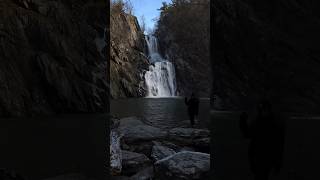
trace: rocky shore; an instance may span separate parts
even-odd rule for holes
[[[110,162],[112,178],[117,180],[152,179],[172,179],[176,180],[189,179],[209,179],[208,174],[210,170],[210,143],[210,132],[206,129],[199,129],[182,127],[178,127],[170,129],[161,129],[144,123],[141,117],[129,117],[121,119],[112,118],[111,126],[110,147]]]

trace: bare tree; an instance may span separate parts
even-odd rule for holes
[[[145,23],[146,20],[144,15],[143,14],[140,18],[140,27],[142,32],[145,33],[146,29],[146,21]]]
[[[124,5],[124,9],[125,7],[124,11],[128,14],[133,15],[133,11],[134,9],[132,4],[130,0],[125,0]]]
[[[130,0],[112,0],[111,3],[111,12],[117,14],[122,13],[126,13],[132,15],[133,13],[133,9],[134,9],[132,4]]]

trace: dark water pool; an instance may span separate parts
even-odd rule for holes
[[[170,128],[184,126],[189,126],[189,120],[187,112],[187,108],[184,102],[184,98],[180,97],[176,97],[174,98],[135,98],[115,100],[111,100],[111,114],[120,118],[124,117],[133,116],[141,116],[145,118],[145,122],[159,128]],[[198,122],[195,126],[202,127],[207,127],[209,123],[210,109],[210,99],[200,99],[199,110],[199,118]]]

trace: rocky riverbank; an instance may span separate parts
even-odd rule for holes
[[[174,179],[178,180],[187,179],[209,179],[208,174],[210,170],[210,156],[209,152],[210,134],[209,130],[205,129],[198,129],[183,127],[178,127],[164,130],[144,123],[141,117],[128,117],[121,119],[113,118],[111,124],[110,149],[111,157],[111,174],[113,175],[113,179],[126,179],[130,180],[137,179]]]

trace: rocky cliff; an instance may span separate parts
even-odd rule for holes
[[[213,96],[215,96],[214,107],[222,109],[243,109],[249,107],[262,97],[266,97],[270,99],[284,111],[299,112],[318,112],[320,101],[320,86],[319,82],[320,76],[319,70],[320,66],[320,45],[319,47],[320,37],[319,33],[320,27],[320,19],[319,12],[314,9],[319,8],[320,3],[316,1],[284,0],[267,0],[263,1],[245,0],[214,0],[212,3],[213,22],[212,26],[213,30],[213,44],[212,48],[213,72]]]
[[[106,29],[107,25],[107,5],[102,1],[88,0],[90,1],[77,0],[58,1],[50,0],[2,0],[0,3],[0,116],[21,116],[54,113],[106,112],[108,108],[107,62],[106,51],[107,43],[104,37],[107,35]]]
[[[113,98],[138,97],[142,97],[146,95],[146,86],[144,80],[144,73],[148,68],[149,63],[145,55],[147,50],[145,38],[141,30],[136,17],[132,15],[122,12],[120,13],[111,13],[110,22],[111,45],[110,54],[110,73],[111,95],[112,99]]]
[[[177,1],[176,4],[161,7],[161,15],[159,19],[157,29],[155,33],[159,40],[160,49],[164,57],[173,62],[175,67],[178,93],[181,96],[190,96],[191,92],[196,92],[201,97],[210,97],[211,81],[210,48],[210,8],[209,1],[205,0],[192,0],[190,1]],[[196,3],[201,5],[193,5]]]

